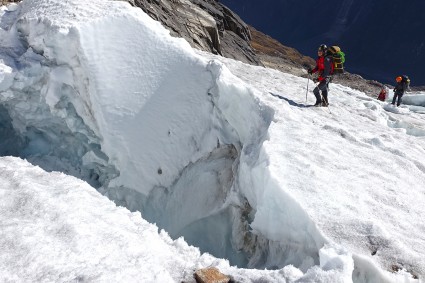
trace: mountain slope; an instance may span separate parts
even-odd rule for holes
[[[356,2],[351,0],[318,2],[313,0],[301,1],[253,1],[220,0],[219,1],[234,11],[246,22],[283,43],[283,44],[297,48],[301,53],[314,56],[317,46],[323,43],[330,45],[335,44],[342,46],[347,56],[347,71],[360,74],[368,78],[392,84],[395,76],[404,73],[411,76],[413,85],[425,85],[425,80],[422,75],[422,67],[425,63],[423,35],[424,20],[421,13],[425,8],[425,3],[419,0],[404,2],[391,3],[383,0],[378,0],[363,2]]]

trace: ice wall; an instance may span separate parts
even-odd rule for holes
[[[255,268],[280,268],[291,263],[304,271],[320,263],[319,251],[326,241],[300,206],[282,191],[267,170],[268,157],[262,149],[262,142],[267,139],[269,125],[273,118],[273,111],[256,100],[253,90],[235,77],[219,62],[206,60],[196,55],[185,40],[170,38],[168,32],[142,12],[123,2],[108,2],[109,6],[105,10],[105,1],[47,1],[25,1],[11,9],[2,11],[2,22],[0,122],[5,128],[3,135],[11,137],[5,143],[5,154],[17,155],[50,170],[62,171],[85,180],[117,202],[133,210],[140,210],[146,219],[164,228],[174,237],[183,235],[203,251],[212,252],[215,256],[229,258],[233,264]],[[205,241],[198,240],[208,234]],[[269,225],[275,220],[279,225]]]

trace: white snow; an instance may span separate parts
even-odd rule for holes
[[[306,103],[306,79],[193,50],[183,39],[172,38],[164,28],[141,11],[122,1],[90,0],[28,0],[0,8],[0,155],[1,178],[0,195],[0,281],[51,282],[87,281],[104,282],[194,282],[192,275],[197,268],[215,266],[238,282],[420,282],[425,276],[425,227],[422,219],[425,214],[425,94],[411,93],[403,98],[404,104],[398,108],[341,85],[331,84],[329,108],[313,108],[312,81]]]

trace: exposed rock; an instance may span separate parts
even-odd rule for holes
[[[11,3],[16,3],[22,1],[20,0],[0,0],[0,6],[3,5],[5,5]]]
[[[249,26],[252,35],[251,44],[264,66],[299,76],[306,73],[301,69],[304,68],[306,69],[315,64],[315,60],[310,57],[300,54],[297,50],[283,45],[279,42],[269,36],[262,33],[254,28]]]
[[[226,283],[230,282],[230,277],[223,274],[216,268],[214,267],[211,267],[202,269],[196,271],[194,275],[197,283]]]
[[[159,21],[170,30],[171,35],[185,38],[193,47],[215,53],[220,53],[220,45],[215,21],[212,16],[187,0],[134,0],[134,4],[142,9],[154,19]]]
[[[169,29],[172,36],[185,38],[192,47],[215,54],[218,54],[244,62],[258,65],[262,64],[249,44],[250,32],[247,26],[238,16],[216,1],[210,0],[132,0],[129,2],[141,8],[154,19],[160,21],[165,27]]]
[[[384,84],[381,83],[373,80],[367,80],[360,76],[360,75],[348,73],[348,72],[343,73],[345,74],[339,74],[334,76],[332,80],[333,83],[336,83],[347,86],[354,89],[359,90],[367,94],[372,97],[377,97],[381,89]],[[387,87],[392,88],[392,85]]]
[[[250,44],[251,34],[247,24],[244,23],[238,16],[225,6],[215,0],[190,0],[195,4],[206,11],[213,16],[216,22],[220,37],[222,48],[222,55],[226,57],[235,59],[247,63],[257,65],[261,65],[261,62],[252,48]]]

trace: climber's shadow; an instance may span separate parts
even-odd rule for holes
[[[289,104],[289,105],[302,108],[307,108],[313,106],[311,105],[301,104],[294,101],[288,98],[284,97],[280,95],[269,92],[272,96],[279,98],[279,99],[287,101]]]

